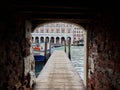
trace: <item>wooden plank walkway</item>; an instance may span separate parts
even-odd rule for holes
[[[69,59],[65,53],[64,51],[54,51],[53,53],[46,64],[38,77],[36,81],[36,85],[35,85],[33,90],[85,90],[85,88],[81,79],[78,74],[73,67]]]

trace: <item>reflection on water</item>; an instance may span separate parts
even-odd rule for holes
[[[37,77],[44,66],[44,63],[42,62],[35,62],[35,73],[36,77]]]
[[[82,79],[84,80],[84,46],[71,46],[71,61],[76,70]],[[44,63],[36,63],[35,67],[36,66],[35,68],[36,74],[37,77],[44,66]],[[56,50],[64,50],[64,45],[63,47],[58,47],[54,49]],[[67,54],[68,52],[68,47],[66,47],[66,51],[67,53],[65,54],[69,55]]]
[[[74,46],[72,47],[71,48],[71,61],[76,70],[84,81],[84,47],[82,46]]]

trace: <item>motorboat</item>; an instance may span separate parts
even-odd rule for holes
[[[45,60],[45,58],[48,59],[51,53],[53,52],[53,49],[51,48],[49,48],[49,44],[47,44],[46,55],[45,57],[45,44],[46,43],[42,43],[42,44],[34,46],[33,47],[33,52],[34,58],[36,62],[41,62]],[[52,50],[52,52],[50,51]]]

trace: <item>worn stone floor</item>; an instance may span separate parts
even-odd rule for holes
[[[40,74],[36,80],[36,83],[33,90],[86,90],[85,88],[82,80],[78,74],[75,70],[66,54],[65,53],[64,51],[54,51],[53,53],[44,67]]]

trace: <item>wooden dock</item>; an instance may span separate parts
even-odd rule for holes
[[[36,85],[35,85],[33,90],[85,90],[85,88],[83,82],[78,74],[72,65],[72,64],[67,56],[64,51],[54,51],[53,53],[47,62],[40,74],[36,80]]]

